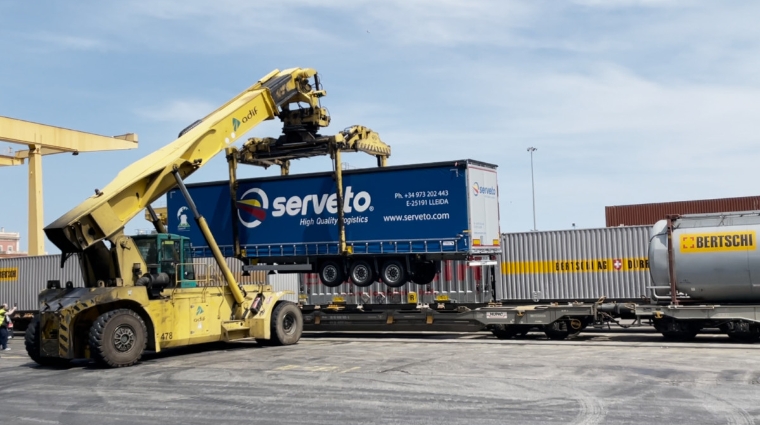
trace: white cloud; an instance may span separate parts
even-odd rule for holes
[[[78,36],[61,33],[54,33],[43,31],[44,32],[32,33],[30,37],[48,46],[58,49],[87,51],[90,50],[98,50],[102,51],[107,49],[108,45],[106,41],[100,38],[85,36]]]
[[[585,6],[592,6],[609,8],[626,7],[637,7],[648,6],[653,7],[684,5],[689,3],[682,0],[572,0],[573,3]]]

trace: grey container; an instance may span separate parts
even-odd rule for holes
[[[490,272],[488,268],[476,267],[469,267],[465,261],[459,261],[448,260],[441,263],[441,271],[430,285],[418,285],[410,282],[399,288],[390,288],[382,283],[377,282],[368,287],[358,287],[348,282],[334,288],[330,288],[321,284],[316,273],[300,274],[300,299],[303,304],[319,305],[328,304],[336,297],[341,297],[349,304],[389,304],[406,303],[407,297],[410,292],[415,292],[418,296],[418,303],[425,304],[434,302],[437,296],[443,295],[448,296],[451,301],[458,303],[484,303],[492,300],[490,281]]]
[[[5,302],[11,306],[18,302],[18,309],[22,311],[34,311],[38,310],[37,299],[39,292],[45,288],[48,280],[59,280],[63,285],[70,280],[76,288],[84,285],[77,257],[71,257],[65,262],[64,269],[60,268],[60,255],[46,255],[42,256],[19,257],[0,259],[0,303]],[[274,291],[289,290],[295,292],[282,298],[297,303],[298,297],[299,279],[297,275],[267,275],[263,272],[253,272],[245,277],[242,272],[242,262],[233,258],[227,258],[226,262],[238,282],[245,284],[260,284],[266,282],[273,286]],[[223,277],[220,269],[213,258],[199,258],[193,260],[196,270],[196,276],[198,280],[208,279],[217,282],[223,282]]]
[[[648,260],[648,245],[651,226],[629,226],[622,227],[512,233],[502,234],[502,264],[499,271],[500,277],[496,290],[497,299],[510,301],[521,300],[543,301],[586,300],[595,300],[600,298],[633,300],[648,296],[651,283]]]
[[[42,256],[22,257],[0,259],[0,302],[5,302],[11,306],[16,302],[20,311],[34,311],[38,310],[37,299],[38,293],[45,288],[48,280],[59,280],[63,285],[70,280],[76,288],[84,285],[78,263],[75,258],[70,258],[63,269],[60,268],[60,255],[46,255]]]

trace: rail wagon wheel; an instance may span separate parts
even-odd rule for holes
[[[349,276],[351,280],[356,286],[363,287],[369,286],[377,280],[377,276],[369,262],[362,260],[357,260],[351,266]]]
[[[301,311],[293,302],[279,302],[272,313],[270,327],[270,340],[256,340],[260,345],[269,346],[279,346],[296,344],[300,339],[303,329],[303,319]]]
[[[524,332],[524,330],[517,326],[503,325],[495,325],[491,330],[492,334],[499,339],[510,339]]]
[[[694,339],[701,329],[697,325],[688,322],[664,318],[662,319],[655,319],[653,322],[655,329],[663,335],[666,339],[673,341],[681,341],[679,342],[688,341]]]
[[[101,314],[90,328],[89,344],[91,356],[100,365],[108,367],[124,367],[133,365],[139,361],[145,349],[147,340],[147,332],[146,325],[137,313],[129,309],[118,309]]]
[[[403,286],[407,281],[407,273],[403,264],[397,260],[387,260],[383,265],[381,271],[381,278],[386,285],[390,287],[397,288]]]
[[[745,343],[753,343],[760,340],[760,329],[754,326],[748,326],[739,321],[734,323],[727,323],[719,326],[720,330],[726,334],[731,341]]]
[[[570,336],[574,336],[579,334],[582,328],[578,324],[576,319],[571,320],[559,320],[544,326],[544,332],[549,339],[556,340],[564,340]]]
[[[325,261],[320,266],[319,273],[319,277],[322,284],[328,287],[336,287],[340,285],[345,281],[345,277],[343,269],[339,263],[335,261]]]
[[[733,341],[744,343],[754,343],[760,341],[760,334],[753,332],[726,332],[727,336]]]
[[[64,367],[69,364],[69,360],[60,358],[50,357],[45,357],[41,356],[41,348],[40,350],[41,341],[39,317],[35,316],[28,325],[25,335],[25,348],[27,353],[32,360],[38,364],[43,366]]]

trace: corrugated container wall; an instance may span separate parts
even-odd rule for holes
[[[300,278],[299,274],[292,273],[288,274],[280,274],[274,273],[266,276],[266,283],[272,286],[274,291],[292,291],[292,294],[287,294],[280,299],[297,303],[298,299],[300,283]]]
[[[423,304],[432,303],[437,295],[446,295],[451,300],[458,303],[482,303],[493,300],[490,282],[490,272],[488,268],[482,267],[468,267],[466,262],[448,260],[442,262],[440,272],[430,285],[418,285],[410,282],[399,288],[390,288],[381,283],[375,283],[368,287],[357,287],[351,283],[346,283],[334,288],[329,288],[321,284],[316,273],[301,274],[300,298],[302,303],[314,305],[329,304],[336,296],[344,298],[348,304],[389,304],[406,303],[408,292],[415,292],[418,296],[418,302]]]
[[[603,296],[609,299],[638,299],[649,294],[647,287],[651,285],[648,263],[648,246],[650,226],[634,226],[593,229],[582,229],[502,234],[503,249],[500,284],[496,288],[497,300],[527,300],[542,301],[565,300],[596,300]]]
[[[606,227],[646,225],[651,225],[671,214],[696,214],[760,210],[760,196],[729,198],[660,203],[640,204],[605,207]]]
[[[84,285],[78,263],[74,257],[67,260],[63,269],[60,268],[60,255],[37,256],[0,259],[0,302],[6,302],[10,305],[17,302],[19,310],[26,311],[37,310],[37,297],[39,292],[45,288],[47,280],[60,280],[62,284],[70,280],[76,288]],[[286,295],[284,299],[296,302],[299,286],[299,275],[279,275],[275,274],[267,276],[263,271],[252,272],[247,277],[242,274],[242,261],[229,257],[226,261],[237,281],[244,284],[269,283],[275,291],[290,290],[295,294]],[[200,281],[207,279],[211,281],[219,282],[223,280],[221,270],[212,258],[200,258],[192,260],[196,265],[196,278]]]
[[[43,256],[35,256],[0,259],[0,302],[5,302],[11,306],[16,302],[20,311],[30,311],[38,309],[37,300],[38,293],[45,288],[48,280],[60,280],[62,285],[70,281],[77,287],[83,287],[81,273],[75,257],[68,261],[63,269],[60,268],[60,255],[47,255]]]

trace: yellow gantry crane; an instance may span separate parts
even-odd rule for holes
[[[0,141],[27,146],[28,150],[18,150],[12,155],[0,155],[0,166],[23,165],[26,160],[29,166],[28,181],[28,221],[29,255],[44,255],[44,235],[42,229],[44,225],[42,179],[42,156],[63,153],[70,153],[77,155],[82,152],[89,152],[133,149],[138,147],[138,136],[133,133],[110,137],[0,116]]]

